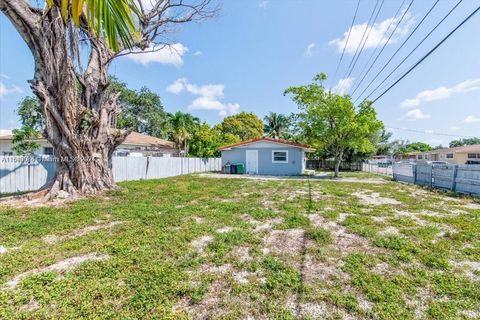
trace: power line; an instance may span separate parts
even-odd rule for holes
[[[425,134],[442,136],[446,136],[458,138],[475,138],[474,136],[456,135],[447,133],[443,133],[425,130],[419,130],[413,129],[396,127],[388,126],[385,128],[390,129],[399,130],[412,132],[417,133]]]
[[[371,14],[367,23],[367,25],[362,35],[362,37],[351,60],[346,72],[343,78],[348,78],[351,74],[355,66],[358,59],[361,54],[364,47],[370,35],[372,29],[378,17],[380,11],[382,7],[385,0],[382,0],[381,4],[378,10],[379,11],[376,10],[379,2],[381,0],[377,0],[375,4],[375,6]],[[372,21],[373,17],[375,13],[376,12],[378,13],[375,15],[375,19],[372,24]],[[367,37],[365,38],[365,37],[366,33]],[[367,35],[367,30],[368,30],[368,34]],[[358,58],[357,56],[358,53]],[[352,67],[353,64],[353,69]]]
[[[381,55],[392,37],[395,33],[398,27],[401,23],[408,12],[411,6],[415,0],[411,0],[408,6],[402,15],[400,19],[397,24],[396,24],[394,29],[378,54],[358,84],[354,89],[352,93],[352,96],[361,85],[366,77],[369,73],[375,64],[378,59]]]
[[[431,7],[414,29],[409,35],[403,42],[382,68],[360,94],[354,102],[355,104],[357,101],[373,83],[383,71],[390,63],[397,54],[415,33],[436,6],[439,2],[441,0],[436,0],[436,1]]]
[[[443,22],[443,21],[447,19],[450,15],[463,1],[464,0],[460,0],[436,25],[417,45],[414,49],[412,49],[408,55],[382,80],[367,96],[364,100],[368,99],[375,92],[379,89],[379,87],[383,85],[393,74],[420,46]]]
[[[331,88],[333,83],[334,83],[340,66],[344,56],[346,48],[350,38],[351,32],[355,22],[357,15],[359,7],[361,0],[358,0],[354,15],[347,37],[346,41],[344,45],[342,53],[338,64],[337,65],[336,70],[332,79],[330,87]]]
[[[406,0],[403,0],[403,1],[401,5],[396,12],[394,16],[391,20],[387,28],[384,32],[382,36],[378,41],[376,45],[374,50],[370,56],[364,67],[360,73],[360,77],[361,76],[369,64],[373,57],[376,53],[382,41],[383,40],[390,29],[394,21],[396,20],[399,13],[404,4],[405,4]],[[356,84],[358,77],[353,81],[353,85]],[[378,14],[380,12],[377,12],[377,16]],[[372,24],[372,28],[373,30],[373,26]]]
[[[376,98],[374,99],[372,103],[376,102],[379,99],[395,86],[398,83],[404,78],[419,65],[427,58],[438,48],[454,33],[464,24],[469,20],[480,10],[480,6],[475,10],[466,18],[455,28],[446,36],[432,49],[417,62],[405,73],[397,80],[383,92]]]

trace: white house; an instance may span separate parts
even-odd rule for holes
[[[220,149],[222,156],[222,167],[228,164],[234,165],[241,164],[245,165],[245,172],[250,174],[271,175],[300,175],[304,173],[306,165],[306,158],[305,153],[315,151],[307,145],[299,144],[291,141],[266,137],[256,139],[249,140],[221,147]]]
[[[169,141],[136,132],[131,132],[120,146],[118,146],[114,154],[117,156],[154,156],[163,157],[178,156],[179,154],[178,148],[174,142]],[[0,156],[11,156],[15,155],[12,142],[13,136],[12,134],[0,134]],[[34,153],[38,155],[54,155],[54,147],[44,138],[31,139],[31,140],[40,143],[40,148]]]

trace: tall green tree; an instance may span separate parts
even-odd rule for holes
[[[246,140],[262,137],[264,129],[264,125],[261,119],[253,113],[249,112],[242,112],[237,114],[224,118],[222,122],[217,127],[223,135],[228,135],[237,136],[241,141]]]
[[[285,94],[292,94],[292,99],[299,107],[300,111],[298,115],[300,127],[306,142],[316,148],[322,153],[335,158],[335,177],[339,177],[339,169],[349,150],[366,153],[375,151],[375,146],[371,139],[372,134],[383,128],[383,123],[377,119],[376,112],[371,102],[365,101],[355,108],[349,95],[342,96],[325,90],[323,83],[327,78],[326,74],[321,73],[314,77],[313,82],[307,85],[290,87],[285,90]]]
[[[429,144],[421,142],[415,142],[413,143],[409,143],[405,145],[400,147],[398,150],[398,154],[405,155],[412,152],[424,152],[432,150],[432,148]]]
[[[167,138],[168,132],[168,117],[165,111],[159,95],[152,91],[147,87],[143,87],[139,90],[129,89],[125,83],[113,77],[111,84],[111,88],[120,94],[118,98],[120,111],[116,124],[117,128],[128,129],[138,132],[161,138]]]
[[[450,148],[464,146],[471,145],[480,144],[480,138],[476,137],[472,137],[474,138],[464,138],[456,140],[452,140],[449,145]]]
[[[264,117],[264,133],[268,136],[276,139],[281,138],[288,138],[288,132],[290,124],[290,118],[284,115],[275,112],[271,112]]]
[[[44,136],[53,146],[58,157],[54,179],[38,195],[47,200],[60,194],[96,194],[116,187],[109,163],[116,147],[123,142],[129,132],[113,129],[109,125],[119,112],[118,93],[110,89],[109,65],[118,57],[133,53],[140,54],[144,51],[175,50],[175,44],[169,42],[165,35],[170,33],[174,26],[211,17],[217,12],[217,8],[210,5],[210,0],[166,0],[139,1],[132,0],[47,0],[47,7],[43,1],[17,0],[0,0],[0,10],[11,22],[32,53],[35,65],[34,76],[29,83],[40,104],[45,121]]]
[[[22,124],[21,128],[13,130],[13,148],[18,155],[24,155],[33,154],[36,150],[40,148],[40,144],[32,139],[40,137],[44,126],[44,121],[39,100],[35,97],[27,96],[20,101],[18,105],[17,114],[19,115],[21,124]]]
[[[199,129],[200,125],[200,119],[189,114],[178,111],[173,114],[168,114],[168,132],[169,138],[177,144],[181,155],[187,156],[189,152],[190,142],[192,138],[194,133]]]

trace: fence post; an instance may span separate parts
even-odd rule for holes
[[[455,191],[456,187],[456,181],[458,169],[458,165],[454,165],[452,181],[452,184],[451,191]]]
[[[417,184],[417,168],[416,164],[414,164],[412,165],[413,177],[413,183],[416,184]]]
[[[433,177],[433,165],[430,165],[430,188],[433,188],[434,184]]]

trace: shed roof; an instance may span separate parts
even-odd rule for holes
[[[281,139],[276,139],[268,137],[260,137],[262,138],[257,138],[244,141],[236,143],[223,146],[218,149],[221,151],[227,150],[229,149],[244,145],[246,145],[258,142],[262,142],[262,141],[280,144],[296,147],[303,149],[305,151],[310,152],[314,152],[315,150],[308,145],[304,144],[297,143],[292,141]]]

